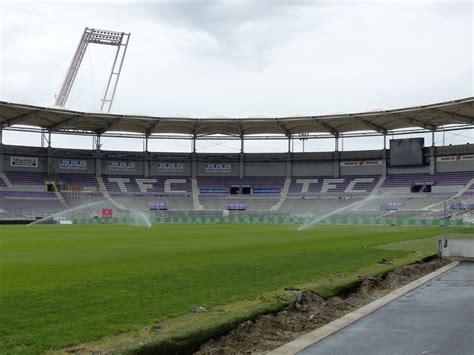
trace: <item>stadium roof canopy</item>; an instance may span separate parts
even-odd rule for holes
[[[221,135],[229,137],[249,138],[257,136],[282,135],[287,137],[305,134],[314,136],[324,134],[335,136],[350,134],[353,136],[366,135],[368,131],[378,134],[389,134],[404,129],[415,131],[435,131],[448,129],[445,127],[470,128],[474,127],[474,97],[429,105],[370,112],[313,116],[266,118],[195,118],[161,117],[82,112],[55,107],[42,107],[4,102],[0,101],[0,127],[13,129],[20,126],[30,126],[43,129],[53,133],[58,133],[107,135],[113,132],[132,133],[148,136],[155,135],[184,135],[189,137],[200,138]]]

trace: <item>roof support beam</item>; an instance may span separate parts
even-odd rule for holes
[[[193,135],[192,142],[192,153],[194,153],[195,155],[196,151],[196,142],[197,138],[196,135]]]
[[[121,121],[122,118],[121,117],[119,118],[115,118],[115,120],[114,121],[109,123],[105,125],[101,128],[95,131],[95,132],[97,135],[101,135],[106,132],[110,130],[114,126]]]
[[[364,125],[371,129],[380,133],[384,135],[387,134],[387,130],[383,127],[375,124],[371,122],[361,118],[358,118],[357,120]]]
[[[21,121],[28,118],[33,116],[39,112],[37,111],[31,111],[26,113],[20,114],[3,122],[3,127],[8,127],[21,123]]]
[[[243,138],[243,131],[239,120],[237,119],[235,119],[236,128],[239,136],[240,136],[242,140]]]
[[[77,119],[83,116],[84,115],[74,115],[57,124],[52,125],[47,127],[48,131],[58,131],[60,130],[68,124]]]
[[[274,119],[274,121],[280,129],[284,132],[285,136],[289,138],[291,137],[291,133],[278,119]]]
[[[325,130],[329,133],[335,136],[336,136],[340,133],[337,130],[330,126],[326,123],[319,119],[315,119],[316,122]]]
[[[149,136],[153,133],[153,131],[157,129],[160,124],[162,120],[161,118],[159,119],[146,131],[146,135]]]
[[[194,125],[193,132],[193,139],[196,140],[198,136],[200,124],[200,119],[196,120],[196,121]]]
[[[469,124],[474,124],[474,118],[473,118],[455,113],[453,113],[447,112],[437,108],[432,108],[431,110],[438,114],[440,114],[442,116],[447,117],[453,120],[458,121]]]
[[[407,123],[411,124],[415,126],[427,129],[432,131],[436,130],[436,126],[434,125],[424,123],[418,120],[411,117],[406,116],[399,113],[390,113],[395,116],[400,120]]]
[[[236,127],[238,133],[240,138],[240,153],[243,154],[244,152],[244,136],[242,128],[238,119],[235,119]]]

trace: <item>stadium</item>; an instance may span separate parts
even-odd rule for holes
[[[389,139],[391,134],[402,131],[406,135],[425,133],[431,127],[433,133],[471,127],[474,119],[474,98],[467,98],[456,101],[396,110],[352,114],[329,117],[295,117],[268,119],[190,119],[98,114],[30,106],[2,102],[0,108],[3,127],[34,126],[49,133],[96,134],[96,150],[82,151],[51,148],[51,140],[48,147],[38,148],[3,146],[1,182],[2,190],[2,221],[54,223],[62,219],[76,224],[165,223],[261,223],[306,224],[310,223],[363,224],[438,225],[444,214],[444,203],[449,204],[449,223],[462,226],[471,223],[474,188],[474,145],[467,145],[425,147],[423,138]],[[288,153],[246,153],[243,149],[237,154],[166,153],[101,151],[100,138],[111,134],[120,136],[122,131],[138,135],[147,142],[152,139],[180,138],[193,140],[193,147],[198,138],[215,139],[239,139],[243,143],[247,139],[275,139],[276,144],[285,144],[281,139],[287,139]],[[383,135],[385,148],[374,151],[338,151],[315,153],[291,153],[291,141],[302,135],[307,139],[330,139],[322,136],[332,135],[336,146],[348,133],[353,137],[378,134]]]
[[[455,258],[471,258],[474,223],[474,143],[437,145],[435,137],[448,133],[474,130],[474,97],[435,103],[420,102],[419,106],[354,113],[283,117],[210,118],[156,116],[110,113],[130,34],[86,28],[54,106],[47,107],[0,100],[0,289],[0,353],[103,354],[112,353],[215,354],[260,353],[338,353],[299,348],[282,348],[301,336],[334,321],[431,272],[440,272],[459,267],[439,257],[457,237],[468,245],[452,252]],[[88,43],[114,45],[118,48],[100,112],[78,111],[65,106]],[[3,144],[2,134],[34,133],[41,136],[42,146]],[[199,152],[198,141],[224,141],[240,145],[238,153]],[[53,141],[55,137],[85,137],[94,141],[92,149],[58,148]],[[110,138],[144,142],[142,151],[102,149],[102,140]],[[343,140],[376,138],[382,143],[379,149],[343,150]],[[162,152],[149,149],[151,142],[178,141],[191,147],[190,152],[168,151]],[[294,142],[331,142],[335,149],[324,151],[295,151]],[[247,142],[270,142],[282,152],[247,152]],[[456,329],[460,337],[472,332],[472,328]],[[387,353],[397,353],[401,348],[387,347]],[[458,353],[469,352],[469,340]],[[315,346],[323,337],[309,342]],[[472,315],[472,304],[466,313]]]

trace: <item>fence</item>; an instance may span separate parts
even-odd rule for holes
[[[319,225],[361,225],[384,226],[444,226],[444,219],[404,218],[365,218],[343,217],[325,218],[315,221],[311,219],[303,217],[287,216],[260,216],[256,217],[248,216],[235,216],[227,217],[215,216],[207,217],[157,216],[151,218],[151,224],[300,224],[300,225],[313,223]],[[92,219],[82,218],[73,219],[73,224],[135,224],[134,218],[124,217],[122,218],[96,218]],[[448,220],[446,225],[462,227],[474,226],[474,223],[461,220]]]

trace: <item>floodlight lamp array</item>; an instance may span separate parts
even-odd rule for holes
[[[88,35],[88,42],[102,44],[119,46],[122,42],[122,37],[123,39],[124,33],[123,32],[119,32],[103,30],[94,29],[86,28],[86,32]]]

